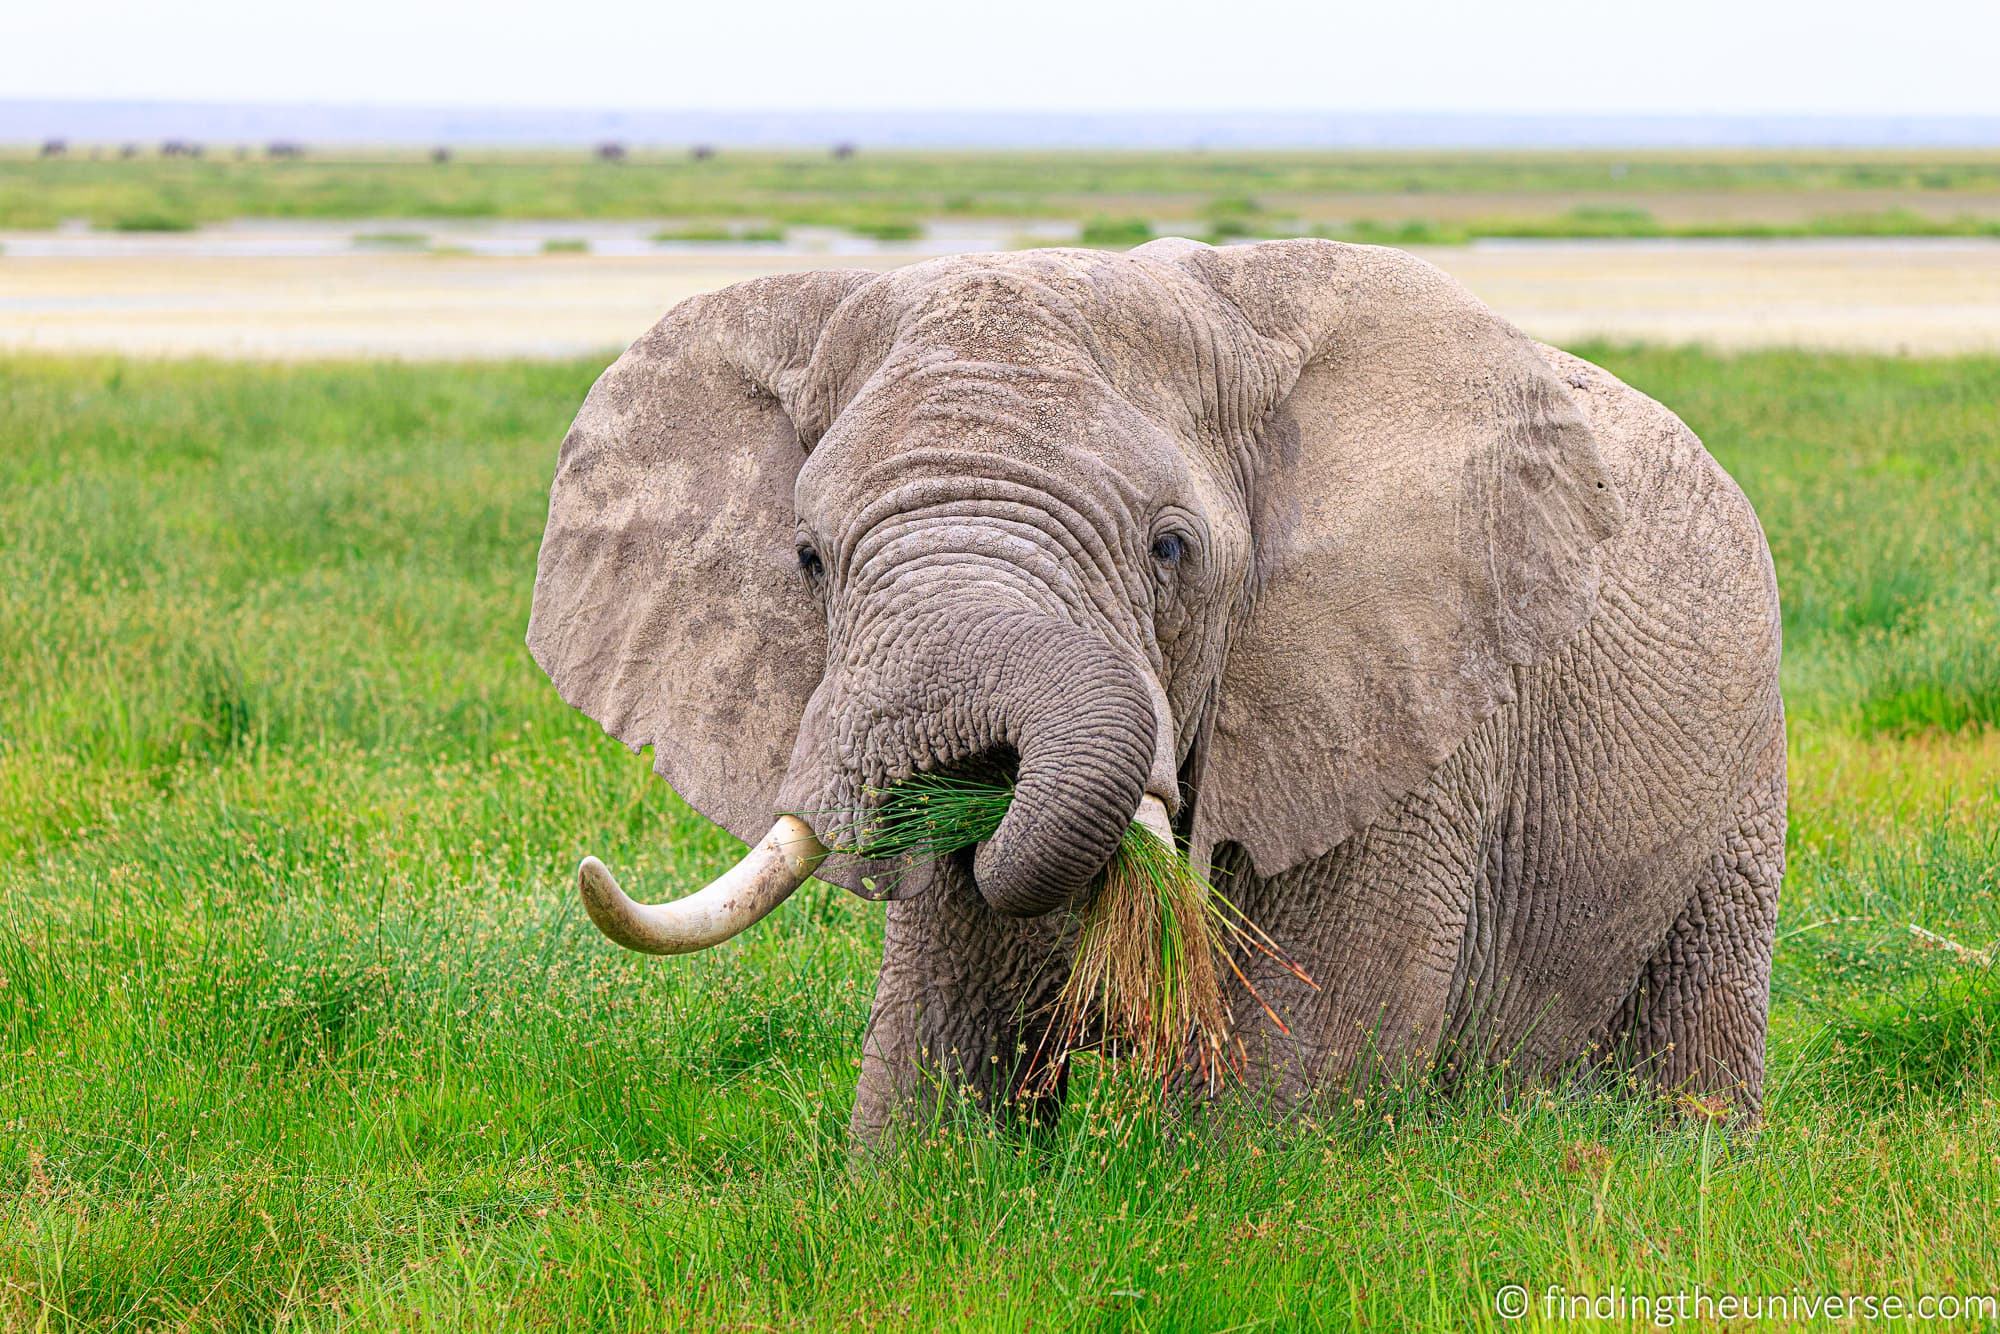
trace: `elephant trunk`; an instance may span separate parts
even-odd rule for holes
[[[1113,855],[1144,793],[1156,746],[1157,726],[1152,701],[1136,668],[1101,638],[1071,623],[1038,615],[1018,614],[1000,619],[982,654],[960,658],[974,678],[964,685],[995,739],[1013,750],[1018,763],[1014,798],[999,828],[978,852],[973,869],[978,890],[993,909],[1009,916],[1038,916],[1057,908],[1085,889]]]

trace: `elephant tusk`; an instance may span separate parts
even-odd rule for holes
[[[784,815],[735,867],[699,891],[669,903],[650,905],[637,903],[624,892],[608,869],[596,857],[584,857],[578,872],[579,891],[589,916],[606,937],[628,949],[653,954],[674,955],[694,952],[720,944],[750,927],[782,903],[809,877],[829,853],[812,829],[797,816]]]
[[[1135,821],[1153,833],[1171,850],[1177,845],[1170,815],[1162,798],[1148,791],[1142,798],[1135,815]]]

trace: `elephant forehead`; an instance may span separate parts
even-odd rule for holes
[[[853,482],[866,494],[928,478],[977,492],[982,482],[1002,482],[1067,494],[1110,490],[1130,504],[1175,490],[1187,466],[1175,426],[1140,408],[1096,375],[1082,369],[965,358],[946,346],[894,358],[836,419],[801,473],[801,491],[827,499]]]
[[[886,383],[907,380],[938,396],[976,397],[984,387],[1024,405],[1073,411],[1092,402],[1085,387],[1115,392],[1170,428],[1228,409],[1268,410],[1268,402],[1248,403],[1239,385],[1267,378],[1234,361],[1250,347],[1235,313],[1180,267],[1146,258],[1084,250],[1054,249],[995,255],[958,256],[929,261],[889,273],[849,297],[822,340],[810,371],[812,420],[801,431],[813,442],[864,395]],[[1218,379],[1239,387],[1218,392]]]

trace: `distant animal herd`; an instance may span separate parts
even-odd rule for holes
[[[203,159],[208,151],[201,141],[182,138],[167,138],[158,143],[155,154],[161,158]],[[297,140],[271,140],[264,146],[263,155],[267,160],[284,161],[303,159],[307,154],[306,146]],[[611,139],[592,146],[592,155],[597,161],[614,164],[623,163],[629,155],[628,145]],[[62,159],[72,156],[70,140],[63,137],[49,137],[41,143],[38,156],[43,159]],[[859,146],[850,141],[841,141],[831,146],[829,153],[835,160],[845,161],[857,155]],[[716,146],[699,142],[688,149],[689,158],[696,161],[707,161],[717,156]],[[452,161],[455,153],[449,145],[437,145],[428,154],[431,163],[442,165]],[[126,141],[116,148],[118,159],[129,160],[143,156],[143,145]],[[90,160],[100,160],[110,150],[104,145],[93,145],[87,150]],[[252,150],[248,145],[237,145],[234,151],[235,158],[248,159]]]

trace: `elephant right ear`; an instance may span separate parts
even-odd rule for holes
[[[844,298],[877,276],[869,272],[833,271],[771,276],[687,300],[629,348],[596,382],[560,448],[526,642],[563,697],[633,749],[654,746],[656,771],[694,808],[748,842],[766,832],[807,699],[823,675],[825,647],[821,613],[798,574],[793,486],[805,455],[790,409],[827,321]]]

